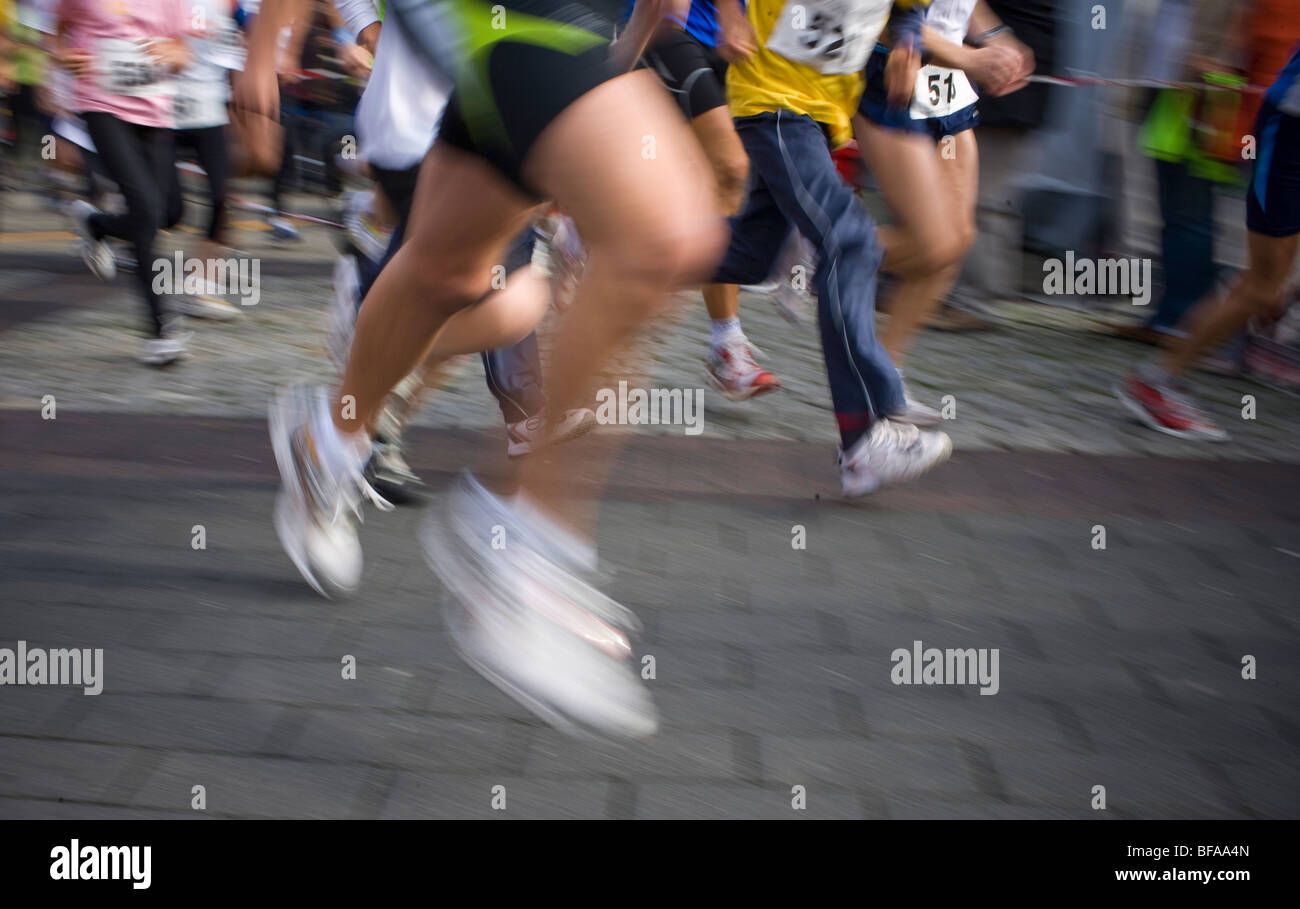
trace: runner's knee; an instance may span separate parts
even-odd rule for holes
[[[672,290],[707,281],[711,277],[725,249],[728,233],[725,222],[715,215],[698,218],[658,218],[643,224],[623,236],[602,241],[591,249],[593,261],[598,258],[616,269],[630,281],[668,290]]]
[[[496,272],[491,265],[480,263],[454,264],[444,259],[443,268],[415,267],[409,274],[416,284],[414,296],[449,316],[475,303],[491,292]]]

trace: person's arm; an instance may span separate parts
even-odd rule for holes
[[[50,41],[51,58],[74,77],[79,78],[90,72],[93,64],[93,55],[87,50],[70,47],[67,42],[67,32],[69,21],[67,14],[68,0],[63,0],[58,6],[56,13],[56,25]]]
[[[334,38],[339,47],[339,56],[348,74],[362,78],[368,77],[373,66],[374,45],[376,44],[379,20],[372,0],[333,0],[329,9]],[[362,35],[373,26],[369,44],[362,43]]]
[[[985,0],[978,0],[972,12],[968,27],[968,36],[973,42],[981,36],[988,34],[996,29],[1005,28],[1004,24]]]
[[[729,64],[747,59],[756,51],[757,43],[755,31],[740,0],[718,0],[717,8],[719,23],[717,38],[717,51]]]
[[[380,29],[380,21],[374,0],[333,0],[333,5],[342,19],[344,25],[355,39],[355,43],[365,47],[373,56]]]
[[[1018,39],[1012,29],[1001,21],[985,0],[978,0],[969,24],[967,40],[972,47],[963,47],[966,52],[967,65],[962,67],[981,87],[986,94],[993,96],[1005,95],[1025,87],[1036,68],[1036,62],[1032,49]]]
[[[248,32],[246,60],[243,72],[235,74],[233,86],[234,121],[252,169],[264,173],[273,173],[278,169],[282,148],[282,134],[279,127],[279,89],[276,71],[276,55],[278,36],[283,28],[291,25],[303,15],[306,0],[263,0]]]
[[[1032,71],[1032,53],[1026,48],[1024,54],[1007,43],[1001,41],[978,47],[948,41],[927,25],[922,30],[923,40],[932,60],[939,65],[962,70],[980,88],[981,92],[990,96],[999,96],[1016,90],[1027,84],[1027,77]],[[1025,53],[1030,61],[1026,70]]]
[[[893,47],[908,47],[920,50],[922,45],[920,32],[924,25],[927,11],[931,0],[895,0],[888,22],[889,33]]]
[[[176,72],[183,69],[193,61],[193,55],[185,36],[190,33],[199,34],[193,24],[183,0],[173,0],[171,27],[167,33],[151,36],[144,44],[145,52],[154,65]]]
[[[911,99],[917,75],[920,69],[922,48],[921,31],[930,0],[895,0],[888,24],[892,47],[888,57],[884,76],[888,103],[896,108],[906,106]]]
[[[145,53],[156,66],[163,67],[175,72],[183,69],[192,62],[193,56],[186,41],[182,38],[170,37],[159,37],[148,40],[144,45]]]
[[[260,73],[267,69],[274,74],[278,37],[283,28],[290,26],[303,17],[308,0],[262,0],[258,13],[253,18],[247,41],[247,65],[244,73]]]
[[[627,71],[632,69],[657,31],[664,19],[679,12],[682,0],[636,0],[633,10],[626,27],[610,48],[610,62],[617,71]],[[689,0],[686,6],[689,10]]]

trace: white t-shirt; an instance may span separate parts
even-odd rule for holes
[[[228,71],[241,67],[242,45],[237,26],[232,16],[229,0],[193,0],[191,15],[196,25],[201,21],[204,27],[203,36],[189,36],[187,40],[193,59],[190,65],[177,74],[173,101],[175,128],[181,130],[210,128],[225,125],[228,121],[227,105],[230,96]]]
[[[933,0],[927,11],[925,24],[940,34],[945,39],[957,44],[962,43],[968,31],[970,18],[977,0]]]
[[[450,97],[452,82],[432,68],[412,45],[394,16],[389,14],[381,28],[372,73],[358,105],[356,119],[360,156],[375,166],[389,170],[405,170],[417,165],[422,159],[435,138],[442,113]]]

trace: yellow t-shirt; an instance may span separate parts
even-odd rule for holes
[[[844,145],[851,137],[851,120],[864,86],[864,66],[887,22],[895,0],[749,0],[747,14],[755,29],[758,49],[749,59],[728,66],[727,85],[730,110],[734,118],[784,110],[804,114],[827,126],[834,146]],[[928,7],[930,0],[898,0],[899,7]]]

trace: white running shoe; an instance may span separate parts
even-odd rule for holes
[[[889,419],[883,419],[876,422],[868,433],[856,442],[848,452],[840,451],[839,458],[843,496],[856,497],[870,494],[891,483],[915,478],[947,460],[951,454],[952,444],[947,434],[937,431],[922,431],[913,425]]]
[[[238,306],[215,294],[206,293],[201,295],[179,294],[168,297],[168,307],[171,312],[196,318],[218,321],[232,321],[242,318],[243,314]]]
[[[320,437],[330,431],[327,397],[324,388],[293,387],[280,390],[270,403],[268,425],[282,484],[275,503],[274,522],[282,546],[304,578],[316,591],[329,599],[350,594],[358,587],[362,570],[362,552],[357,533],[363,496],[385,511],[393,507],[370,488],[362,476],[363,462],[341,472],[330,464],[348,461],[346,456],[331,458],[322,456],[321,444],[331,444]]]
[[[904,402],[903,408],[889,415],[890,419],[920,427],[932,427],[942,422],[943,418],[941,412],[915,399],[903,378],[902,371],[898,373],[903,386]]]
[[[756,348],[742,335],[732,333],[724,337],[720,345],[710,347],[710,355],[706,363],[706,373],[710,386],[731,401],[741,401],[776,390],[781,387],[779,380],[769,371],[759,366],[755,358]]]
[[[507,453],[509,458],[518,458],[531,455],[542,441],[543,417],[539,415],[507,425],[508,446]],[[564,442],[584,435],[592,430],[597,422],[595,412],[588,408],[577,408],[566,411],[563,419],[555,429],[555,442]]]
[[[187,342],[193,337],[191,333],[176,333],[165,331],[164,336],[159,338],[152,338],[147,340],[138,358],[142,364],[158,367],[170,365],[187,356]]]
[[[543,545],[537,534],[507,506],[465,473],[451,493],[445,515],[427,519],[421,536],[428,561],[450,591],[444,615],[458,651],[476,671],[544,720],[569,733],[645,738],[658,729],[657,712],[649,693],[639,680],[626,632],[640,629],[632,613],[584,582]],[[502,529],[505,535],[502,549],[492,545]]]
[[[116,274],[116,257],[110,245],[103,239],[96,239],[89,225],[90,217],[101,212],[85,200],[75,200],[67,208],[67,213],[72,223],[73,229],[80,239],[80,250],[83,260],[94,275],[103,281],[112,280]]]

